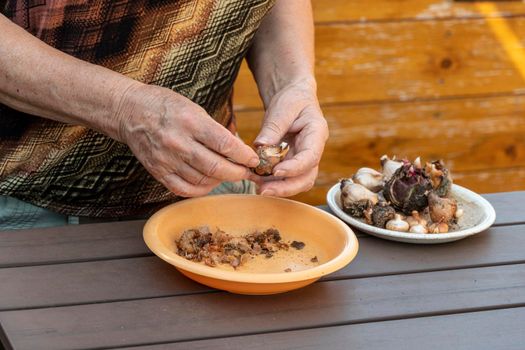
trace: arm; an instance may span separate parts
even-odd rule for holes
[[[0,78],[0,102],[20,111],[67,123],[81,124],[104,133],[112,138],[119,139],[118,121],[115,117],[121,93],[139,83],[125,77],[108,69],[85,62],[63,53],[47,45],[8,20],[5,16],[0,15]]]
[[[212,120],[201,107],[171,90],[144,84],[102,67],[79,60],[47,45],[8,20],[5,16],[0,15],[0,102],[21,111],[66,123],[79,124],[94,129],[128,145],[147,170],[170,190],[181,196],[194,196],[206,194],[222,180],[237,180],[250,177],[250,172],[246,167],[258,164],[257,156],[252,150],[219,124]],[[228,161],[227,157],[245,166],[238,165]]]
[[[328,127],[320,109],[316,94],[316,84],[314,76],[314,41],[312,12],[310,0],[277,0],[275,6],[265,18],[257,33],[248,57],[248,61],[257,83],[266,111],[262,127],[255,144],[278,144],[283,138],[291,142],[291,156],[274,168],[274,175],[285,178],[281,181],[270,181],[262,184],[260,191],[266,195],[289,196],[310,189],[313,185],[318,172],[318,166],[328,135]]]

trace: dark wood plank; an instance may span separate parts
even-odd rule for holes
[[[143,220],[94,224],[14,231],[0,231],[0,267],[18,266],[104,259],[122,258],[149,255],[151,254],[142,239]]]
[[[330,275],[330,279],[340,279],[402,274],[438,270],[457,269],[516,263],[525,263],[525,255],[522,250],[525,245],[525,225],[512,226],[494,227],[485,232],[459,241],[437,245],[416,245],[394,242],[368,236],[359,238],[360,250],[355,260],[346,267]]]
[[[4,333],[2,328],[0,324],[0,350],[12,350],[12,346],[11,345],[7,338],[7,337]]]
[[[495,225],[505,225],[521,223],[525,223],[525,211],[520,204],[525,202],[525,191],[518,191],[516,192],[510,192],[486,194],[482,196],[491,203],[495,209],[497,215],[496,218]]]
[[[180,274],[176,269],[156,257],[144,257],[129,259],[0,269],[0,281],[10,281],[0,285],[0,310],[5,310],[127,300],[209,292],[211,289],[193,282]],[[354,261],[346,267],[324,278],[326,280],[357,278],[451,269],[467,268],[516,263],[525,263],[525,256],[522,251],[525,246],[525,225],[492,228],[487,232],[452,244],[436,245],[412,245],[392,242],[368,236],[360,238],[360,252]]]
[[[525,306],[525,264],[513,265],[356,279],[320,282],[306,288],[284,294],[262,297],[237,295],[226,293],[214,293],[109,303],[15,311],[0,312],[0,322],[10,340],[17,349],[71,349],[149,344],[161,342],[187,341],[213,337],[223,337],[273,331],[282,331],[345,324],[383,321],[387,320],[468,312],[521,306]]]
[[[13,231],[0,231],[0,268],[6,267],[49,264],[60,263],[147,256],[152,255],[143,242],[142,237],[143,220],[120,222],[40,229]],[[501,225],[525,222],[525,210],[521,210],[520,206],[515,204],[525,202],[525,191],[511,193],[491,194],[486,197],[494,205],[497,215],[496,224]]]
[[[471,350],[492,350],[496,349],[515,350],[522,350],[525,343],[525,333],[522,328],[525,323],[525,307],[508,309],[402,320],[379,322],[295,331],[188,342],[165,344],[127,348],[137,350],[177,350],[190,349],[197,350],[212,349],[216,350],[227,349],[248,349],[252,350],[273,349],[316,349],[349,350],[419,349],[432,350],[454,349]]]
[[[156,257],[142,257],[140,258],[120,259],[89,262],[0,269],[0,281],[10,281],[0,284],[0,310],[20,308],[50,307],[60,305],[64,305],[122,300],[201,293],[211,289],[192,281],[179,273],[175,268]]]

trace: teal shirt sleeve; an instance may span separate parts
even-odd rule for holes
[[[0,195],[0,231],[10,230],[60,226],[78,223],[78,218],[60,214],[46,209],[38,207],[20,200],[13,197]]]

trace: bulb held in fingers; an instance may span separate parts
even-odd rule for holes
[[[287,142],[282,142],[278,145],[274,145],[268,146],[265,145],[257,147],[256,152],[259,157],[260,162],[258,166],[252,170],[257,174],[263,176],[267,176],[271,175],[274,167],[276,165],[284,159],[289,150],[289,146]]]

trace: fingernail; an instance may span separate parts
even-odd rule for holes
[[[254,142],[255,145],[268,145],[269,143],[268,139],[264,138],[257,138]]]
[[[254,167],[258,166],[260,162],[259,158],[257,157],[253,157],[255,158],[250,159],[248,163],[248,166],[253,168]]]
[[[286,172],[283,170],[277,170],[274,172],[274,176],[276,176],[281,177],[286,175]]]
[[[275,194],[276,193],[272,190],[268,189],[269,190],[264,190],[261,194],[261,195],[266,196],[274,196]]]

